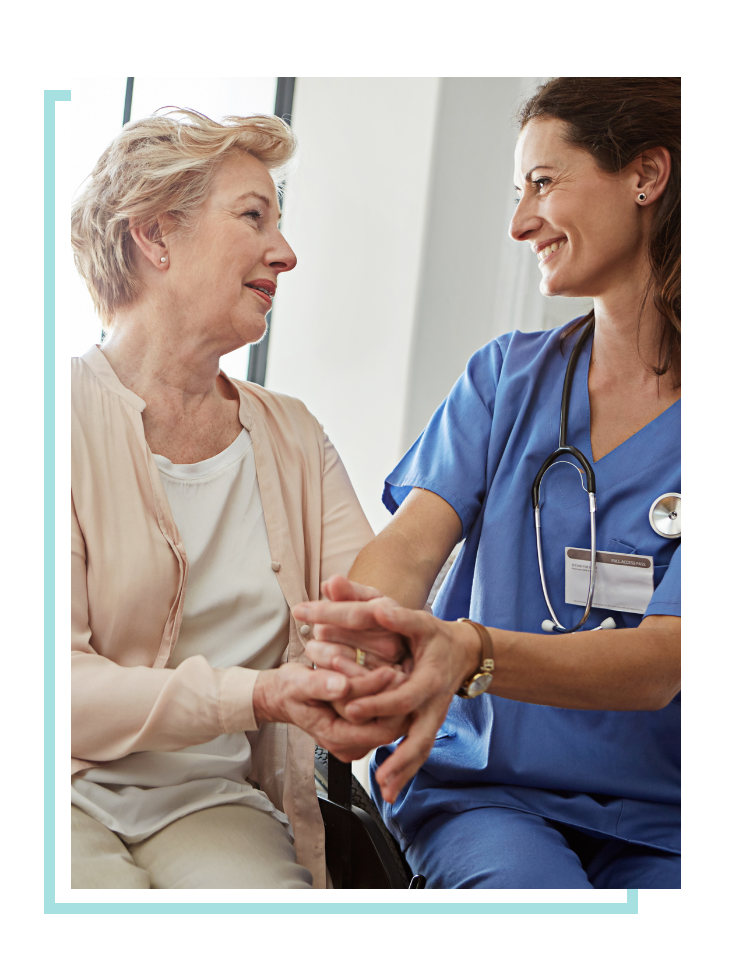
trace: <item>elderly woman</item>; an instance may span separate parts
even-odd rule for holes
[[[437,888],[674,888],[680,885],[680,516],[680,84],[678,79],[558,78],[541,87],[523,108],[514,163],[518,202],[509,233],[537,255],[543,295],[593,296],[593,313],[561,329],[504,335],[478,351],[419,439],[387,479],[384,499],[395,519],[361,552],[347,580],[329,581],[326,602],[295,608],[295,617],[316,626],[309,653],[315,662],[356,675],[356,646],[370,665],[404,656],[403,635],[411,647],[413,672],[403,687],[348,704],[345,714],[357,721],[413,713],[411,729],[401,744],[378,750],[373,770],[375,795],[413,870]],[[421,609],[440,568],[460,538],[465,541],[429,616]]]
[[[77,264],[105,326],[105,341],[72,362],[72,886],[78,888],[304,888],[325,886],[324,837],[313,777],[315,739],[346,761],[394,738],[400,726],[382,721],[354,725],[340,718],[330,703],[385,689],[398,675],[387,666],[378,681],[346,677],[301,661],[310,626],[297,627],[289,610],[302,600],[318,597],[320,579],[347,571],[358,552],[373,536],[334,447],[301,402],[228,377],[218,369],[220,356],[262,338],[280,274],[293,270],[297,260],[280,232],[276,177],[294,154],[293,136],[282,120],[268,117],[230,118],[221,125],[193,111],[144,119],[126,127],[100,158],[72,213],[73,245]]]

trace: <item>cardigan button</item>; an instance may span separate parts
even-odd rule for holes
[[[272,561],[271,564],[271,569],[275,572],[279,572],[281,568],[281,564],[280,563],[276,561]]]
[[[311,629],[309,625],[303,624],[299,629],[300,633],[304,636],[308,635],[309,634]]]

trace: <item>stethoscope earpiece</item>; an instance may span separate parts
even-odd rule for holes
[[[616,623],[612,617],[608,617],[597,627],[589,630],[592,631],[616,629]],[[541,623],[542,630],[548,633],[556,632],[556,626],[551,620],[547,619]]]
[[[599,627],[591,630],[603,630],[616,629],[617,625],[613,618],[609,617],[603,621]]]

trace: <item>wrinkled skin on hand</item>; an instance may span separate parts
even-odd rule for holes
[[[478,662],[480,641],[471,626],[441,621],[424,612],[407,610],[388,598],[377,596],[377,591],[340,578],[332,578],[323,588],[323,593],[342,596],[342,600],[327,600],[301,604],[294,608],[295,618],[309,622],[313,627],[314,640],[308,644],[307,656],[320,667],[332,669],[343,674],[356,674],[355,646],[365,649],[367,665],[377,671],[387,659],[398,669],[405,653],[401,635],[408,640],[412,657],[405,679],[379,692],[363,696],[351,696],[342,709],[343,715],[352,722],[364,723],[372,719],[410,720],[406,736],[377,771],[377,780],[385,800],[392,804],[402,788],[427,759],[455,691]]]
[[[311,734],[318,744],[345,762],[359,759],[378,746],[391,742],[406,730],[408,722],[397,717],[373,718],[363,722],[345,719],[341,714],[352,699],[374,695],[381,691],[394,687],[396,672],[389,667],[372,670],[363,669],[361,675],[350,678],[328,669],[313,669],[305,663],[293,662],[260,673],[254,688],[253,704],[257,722],[285,722],[294,724]]]
[[[355,631],[316,624],[313,630],[314,638],[306,646],[306,656],[319,668],[332,668],[354,681],[364,679],[368,671],[392,667],[394,674],[386,679],[384,691],[397,688],[404,681],[412,666],[412,660],[402,636],[380,627],[372,622],[366,631]],[[329,601],[368,600],[382,596],[377,589],[350,582],[344,577],[335,576],[323,584],[322,591]],[[331,704],[340,716],[347,718],[346,707],[355,698],[361,698],[371,693],[360,691],[360,685],[354,685],[347,696]],[[409,724],[407,716],[395,717],[384,717],[385,722],[395,730],[394,740],[406,732]],[[364,665],[358,665],[356,659],[356,647],[365,651]],[[369,644],[373,650],[366,650]]]
[[[344,626],[333,624],[316,624],[312,632],[316,641],[335,645],[334,654],[354,663],[356,646],[366,652],[365,665],[369,670],[385,664],[400,665],[403,671],[410,671],[412,666],[411,651],[403,635],[388,630],[378,624],[366,605],[375,599],[390,600],[375,588],[355,583],[339,576],[334,576],[322,584],[322,593],[329,602],[352,603],[351,609],[345,607]],[[329,653],[310,649],[321,656],[322,661],[316,661],[308,651],[308,655],[318,666],[327,667],[326,661]],[[392,605],[399,606],[392,600]]]

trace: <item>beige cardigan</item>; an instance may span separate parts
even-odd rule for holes
[[[143,750],[174,750],[208,741],[224,733],[256,729],[251,696],[258,671],[239,667],[214,670],[202,656],[191,657],[174,669],[165,668],[178,636],[187,582],[187,558],[144,433],[141,414],[146,402],[121,384],[99,347],[72,362],[72,773]],[[274,571],[289,606],[319,596],[319,582],[334,573],[347,573],[357,553],[373,536],[339,456],[319,424],[300,401],[246,382],[232,381],[240,396],[239,419],[251,436]],[[324,833],[314,786],[314,740],[292,724],[264,724],[253,739],[252,779],[292,821],[298,861],[312,872],[315,887],[325,887]],[[308,637],[291,617],[289,643],[282,660],[298,660]]]

